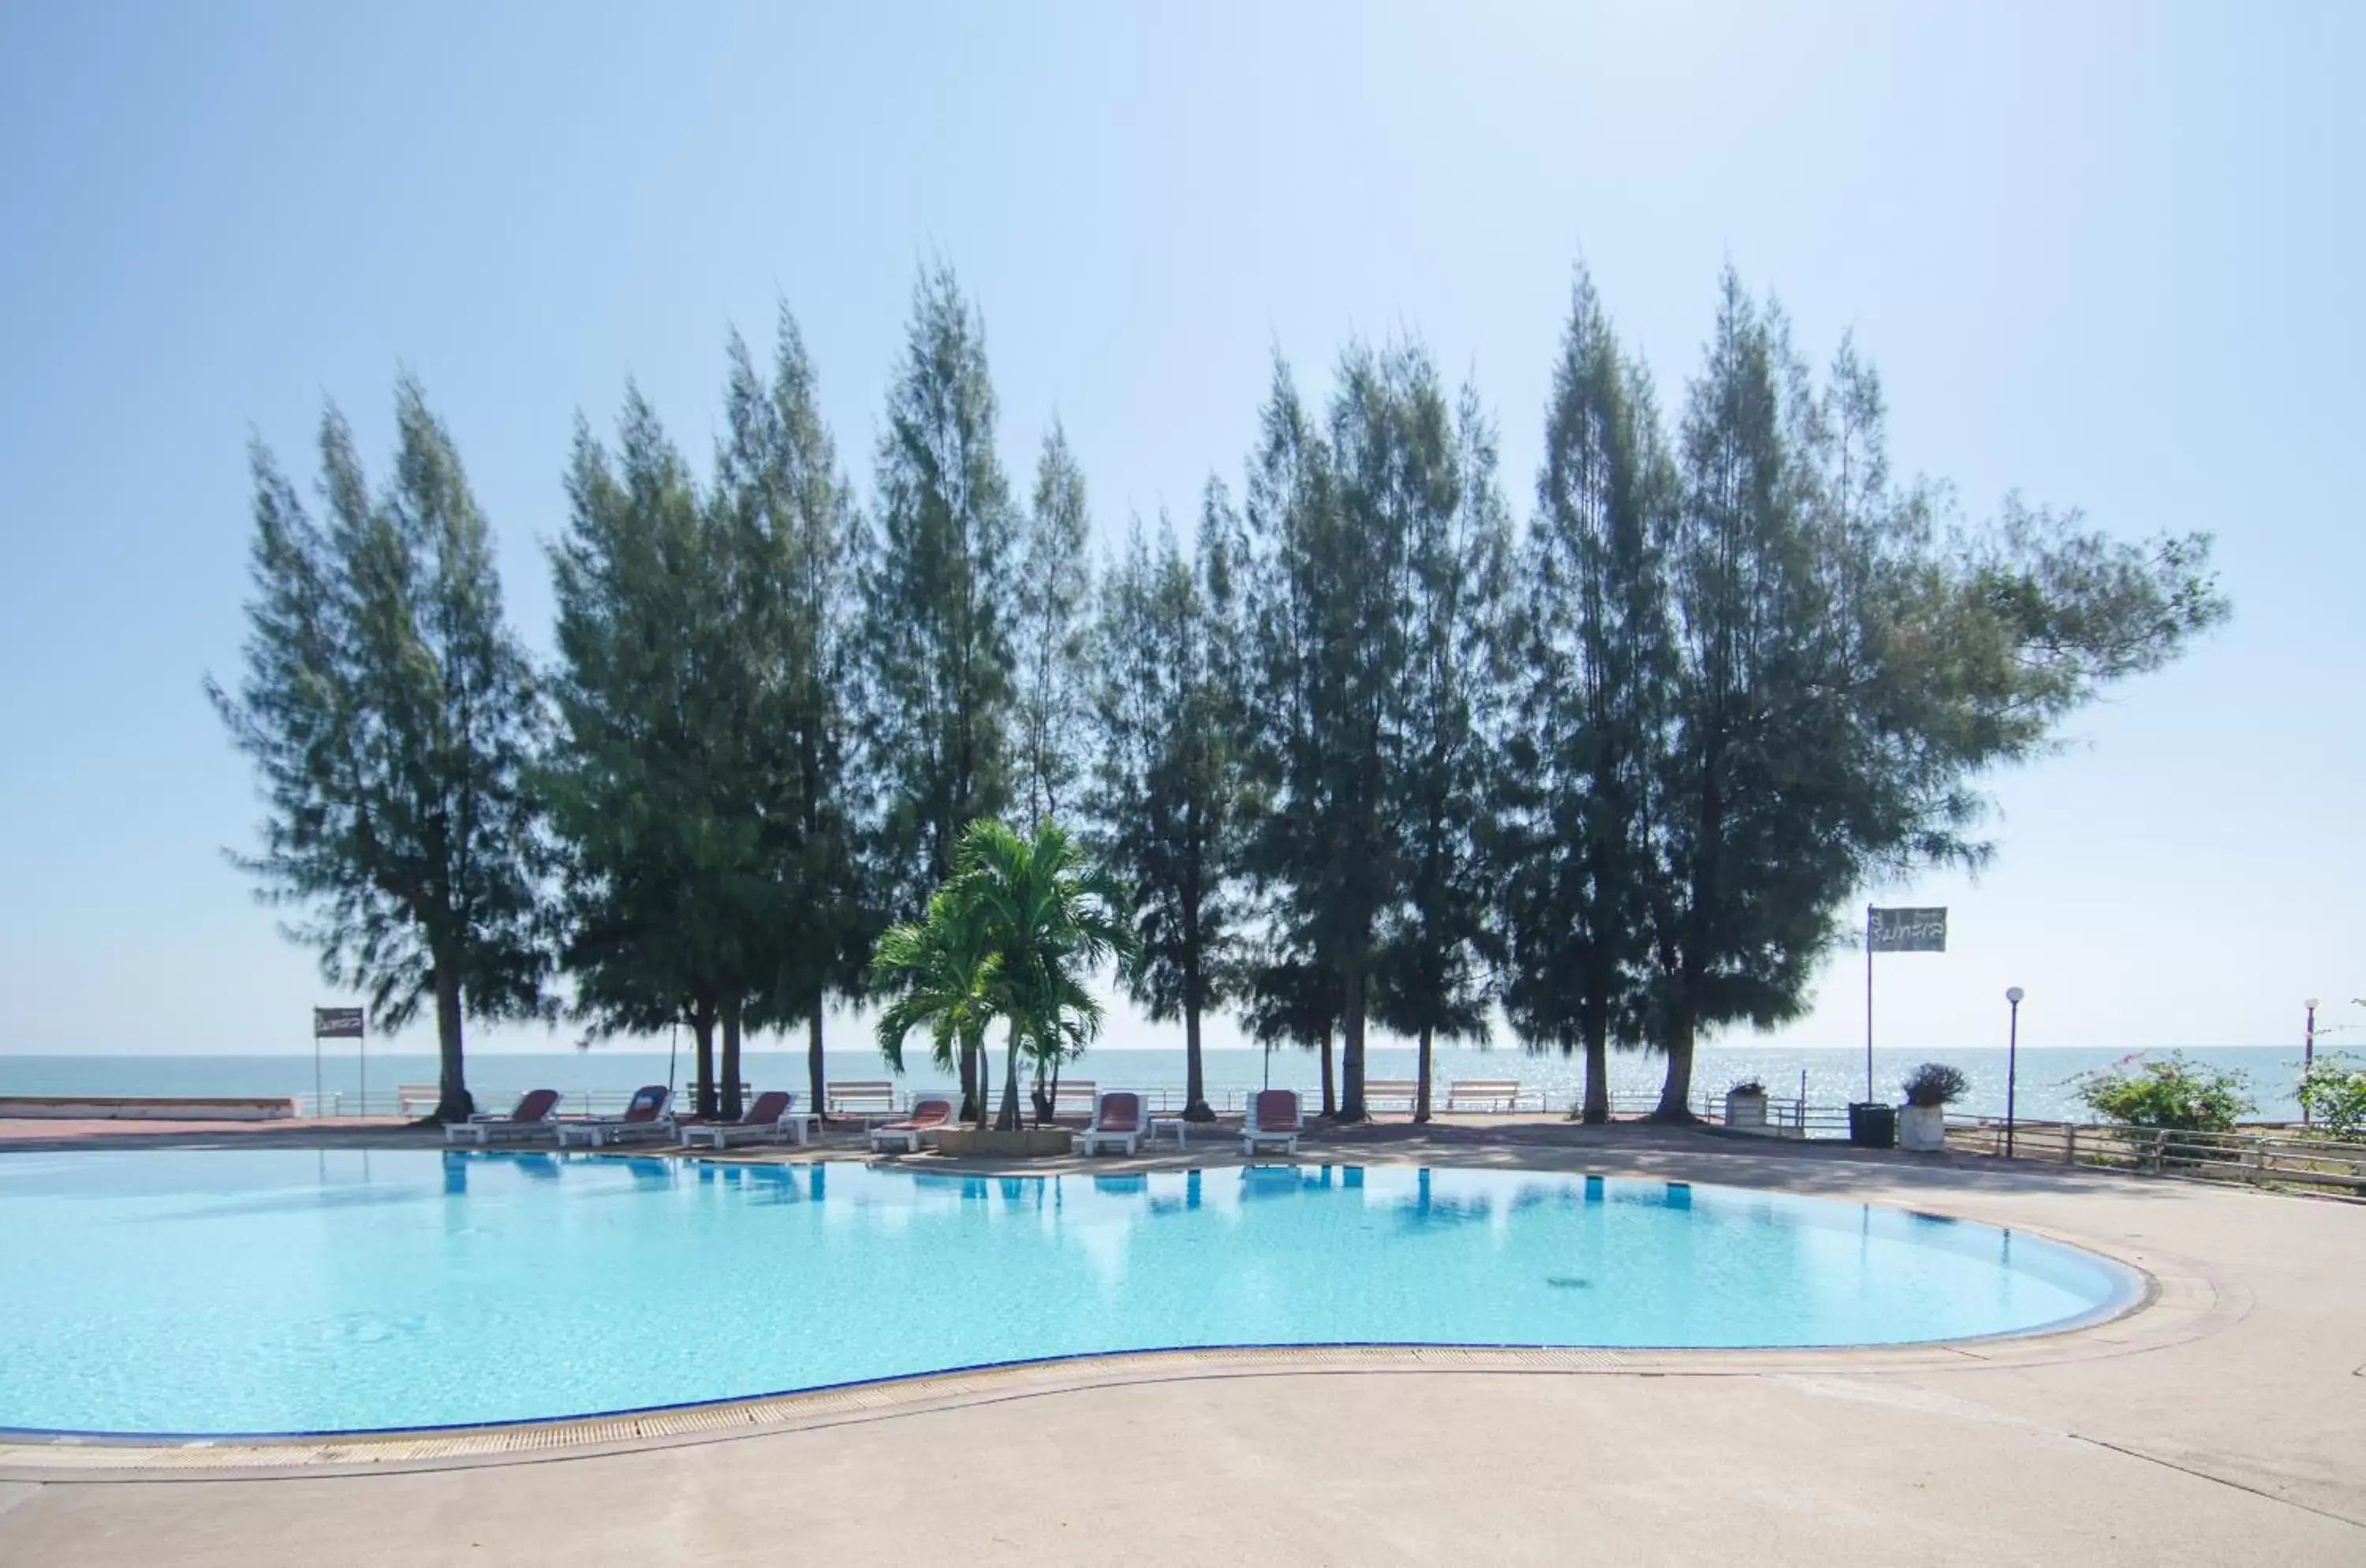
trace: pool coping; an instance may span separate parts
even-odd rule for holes
[[[2000,1225],[2112,1261],[2138,1283],[2131,1298],[2060,1324],[1966,1339],[1851,1347],[1777,1348],[1662,1348],[1413,1344],[1331,1344],[1184,1347],[1057,1356],[879,1378],[810,1389],[611,1413],[499,1423],[340,1433],[170,1437],[35,1432],[0,1428],[0,1480],[52,1483],[259,1479],[401,1472],[558,1461],[782,1434],[1111,1387],[1241,1377],[1350,1375],[1763,1376],[1808,1372],[1915,1372],[2049,1365],[2137,1354],[2196,1340],[2240,1319],[2248,1309],[2248,1291],[2214,1277],[2199,1264],[2149,1251],[2141,1260],[2113,1246],[2042,1225]],[[1903,1199],[1869,1196],[1847,1200],[1907,1213],[1946,1214],[1944,1192]],[[946,1161],[940,1168],[963,1174],[1044,1174],[998,1163]],[[1366,1157],[1300,1159],[1299,1165],[1416,1163]],[[1618,1174],[1541,1164],[1522,1168],[1545,1175]],[[1713,1179],[1695,1184],[1779,1192],[1783,1188]],[[1417,1163],[1453,1166],[1432,1156]]]

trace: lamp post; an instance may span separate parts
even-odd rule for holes
[[[2318,1003],[2317,998],[2311,998],[2304,1000],[2305,1016],[2304,1060],[2304,1079],[2313,1063],[2315,1035],[2316,1032],[2315,1015]],[[2310,1108],[2304,1100],[2302,1104],[2304,1127],[2308,1126],[2311,1121]]]
[[[2015,1147],[2015,1099],[2017,1081],[2017,1031],[2018,1009],[2025,994],[2022,987],[2015,986],[2008,988],[2005,994],[2010,1007],[2008,1059],[2008,1093],[2005,1154],[2008,1158],[2013,1157]]]

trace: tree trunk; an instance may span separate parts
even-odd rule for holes
[[[1417,1077],[1414,1120],[1417,1123],[1427,1123],[1432,1116],[1433,1028],[1425,1024],[1419,1032]]]
[[[824,1041],[825,998],[817,993],[808,1017],[808,1054],[809,1109],[818,1115],[827,1112],[826,1070]]]
[[[1321,1091],[1324,1117],[1328,1118],[1335,1117],[1336,1102],[1332,1055],[1332,1035],[1327,1028],[1324,1032],[1319,1043]]]
[[[1583,1025],[1584,1082],[1582,1121],[1589,1124],[1606,1123],[1610,1118],[1606,1063],[1606,1019],[1595,1015],[1586,1019]]]
[[[1695,1028],[1693,1010],[1688,1001],[1680,1004],[1665,1042],[1668,1065],[1660,1103],[1649,1119],[1656,1122],[1691,1123],[1697,1120],[1688,1105],[1694,1052]]]
[[[717,1113],[715,1082],[715,1011],[703,1008],[693,1011],[692,1021],[694,1034],[695,1082],[693,1103],[695,1114],[703,1118],[712,1118]]]
[[[1683,942],[1673,973],[1677,994],[1664,1040],[1668,1062],[1661,1100],[1649,1120],[1660,1122],[1691,1123],[1696,1120],[1688,1104],[1701,981],[1708,961],[1708,911],[1715,907],[1718,888],[1718,860],[1722,839],[1721,731],[1712,731],[1703,762],[1704,779],[1694,861],[1688,878],[1690,903]]]
[[[445,1122],[466,1122],[474,1112],[474,1102],[465,1082],[462,998],[457,976],[451,965],[437,964],[434,981],[439,1057],[439,1093],[435,1120]]]
[[[725,1120],[736,1120],[742,1114],[741,1093],[742,1082],[741,1052],[743,1021],[741,1002],[734,998],[722,1009],[722,1081],[719,1087],[719,1113]]]
[[[1019,1086],[1020,1075],[1019,1066],[1020,1038],[1018,1023],[1014,1021],[1010,1025],[1006,1061],[1006,1075],[1001,1103],[996,1120],[997,1131],[1016,1132],[1021,1129],[1021,1113]]]
[[[973,1122],[982,1130],[987,1125],[987,1111],[991,1085],[989,1064],[981,1041],[966,1047],[975,1064],[976,1108]]]
[[[1343,1037],[1340,1069],[1341,1088],[1338,1119],[1344,1122],[1360,1122],[1366,1118],[1364,1085],[1366,1009],[1366,979],[1360,963],[1346,976],[1343,1011]]]
[[[1187,1064],[1186,1106],[1183,1114],[1186,1120],[1193,1122],[1213,1122],[1215,1114],[1205,1100],[1200,1007],[1196,1001],[1188,1001],[1185,1011]]]
[[[975,1043],[964,1042],[961,1047],[960,1072],[962,1101],[958,1118],[983,1126],[985,1118],[983,1097],[980,1082],[981,1052]]]

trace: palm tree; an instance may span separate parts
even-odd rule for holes
[[[883,1055],[896,1071],[902,1072],[904,1041],[914,1028],[930,1029],[932,1059],[941,1069],[953,1072],[964,1059],[983,1062],[981,1047],[994,1011],[989,992],[998,963],[997,955],[985,944],[983,927],[956,880],[932,894],[921,922],[898,924],[883,934],[875,950],[873,969],[874,987],[890,998],[878,1021],[875,1033]],[[980,1124],[984,1123],[985,1091],[981,1085],[974,1111]]]
[[[964,830],[948,889],[977,926],[981,947],[992,957],[979,982],[991,1010],[1008,1024],[1005,1086],[996,1126],[1015,1132],[1021,1122],[1018,1079],[1022,1051],[1046,1061],[1074,1055],[1097,1036],[1103,1020],[1102,1004],[1085,987],[1086,976],[1112,955],[1130,964],[1137,952],[1121,888],[1099,868],[1089,864],[1067,830],[1048,819],[1027,840],[1001,822],[980,818]]]

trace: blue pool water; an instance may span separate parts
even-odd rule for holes
[[[2129,1299],[2134,1275],[2083,1252],[1979,1224],[1751,1190],[1566,1175],[1383,1167],[1259,1167],[1144,1175],[974,1179],[851,1165],[749,1166],[537,1154],[196,1151],[0,1156],[0,1427],[122,1433],[332,1431],[510,1420],[710,1400],[1014,1359],[1181,1345],[1377,1342],[1661,1347],[1844,1345],[1957,1338],[2038,1328],[2096,1314]]]

